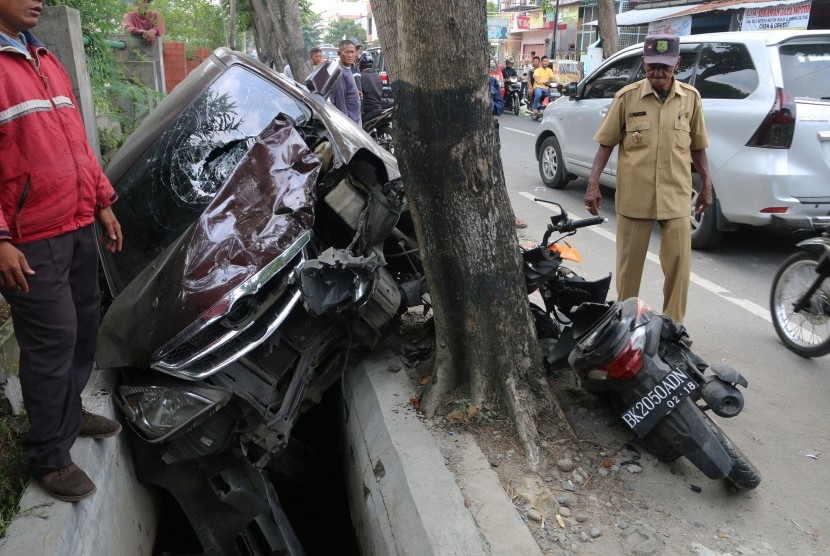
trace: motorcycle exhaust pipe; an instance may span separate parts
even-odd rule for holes
[[[744,404],[744,399],[742,393],[734,386],[715,378],[705,383],[701,390],[701,397],[716,415],[726,418],[734,417],[742,411]]]

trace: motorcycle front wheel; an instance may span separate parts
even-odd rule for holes
[[[512,102],[513,102],[513,111],[514,115],[518,116],[520,112],[520,106],[521,102],[518,94],[514,94]]]
[[[777,334],[787,348],[800,356],[809,358],[822,356],[830,353],[830,284],[823,282],[810,299],[807,307],[796,313],[793,306],[819,276],[815,271],[820,257],[815,253],[800,251],[786,260],[779,269],[773,280],[770,299],[770,306],[772,321]]]
[[[757,469],[713,420],[708,415],[704,414],[705,421],[710,430],[729,456],[732,462],[732,468],[725,480],[740,490],[751,490],[759,486],[761,479],[760,473]]]

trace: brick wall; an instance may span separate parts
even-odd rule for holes
[[[184,42],[165,42],[163,44],[163,54],[165,75],[166,89],[169,92],[179,83],[205,59],[210,56],[212,51],[210,49],[203,47],[196,48],[196,60],[187,60]]]

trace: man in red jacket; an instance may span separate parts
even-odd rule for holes
[[[24,446],[29,458],[29,468],[33,479],[58,500],[77,501],[92,495],[96,488],[87,475],[73,463],[69,451],[78,436],[105,438],[119,433],[121,426],[115,421],[83,411],[80,395],[92,372],[101,307],[97,275],[97,243],[93,223],[96,218],[103,230],[107,247],[112,252],[120,251],[122,244],[120,226],[110,207],[117,197],[89,146],[70,80],[60,63],[29,30],[37,24],[44,0],[0,0],[0,291],[10,304],[16,339],[20,348],[19,374],[30,427]]]

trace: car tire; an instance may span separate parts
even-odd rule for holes
[[[706,212],[701,214],[695,214],[694,210],[700,185],[698,176],[694,173],[693,178],[693,190],[691,200],[691,247],[694,249],[706,249],[716,246],[719,242],[722,236],[723,232],[717,228],[717,223],[715,214],[717,205],[715,192],[712,190],[712,204]]]
[[[539,170],[542,181],[548,187],[555,189],[563,189],[567,186],[570,174],[565,171],[562,157],[560,144],[555,136],[548,136],[542,143],[539,152]]]

